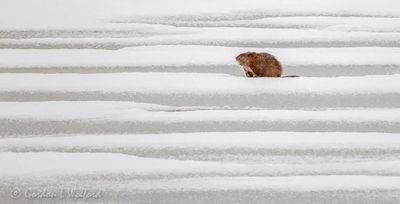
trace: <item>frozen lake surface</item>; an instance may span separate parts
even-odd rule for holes
[[[329,0],[325,1],[265,0],[246,1],[178,0],[115,1],[109,0],[0,0],[0,203],[296,203],[400,203],[400,3],[396,0]],[[283,65],[284,75],[299,75],[295,78],[245,78],[241,68],[234,59],[239,54],[247,51],[268,52],[276,56]]]

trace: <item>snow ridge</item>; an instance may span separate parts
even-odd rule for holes
[[[395,0],[380,1],[376,0],[327,0],[322,3],[314,0],[258,0],[248,1],[148,0],[144,1],[80,0],[57,1],[51,0],[2,0],[0,4],[0,199],[2,203],[26,203],[32,201],[23,197],[10,197],[12,189],[39,191],[45,187],[49,192],[78,187],[102,194],[100,199],[87,199],[88,203],[361,203],[399,203],[400,188],[400,4]],[[247,51],[270,52],[281,61],[285,75],[297,75],[301,77],[273,79],[246,78],[234,59],[237,54]],[[40,203],[76,203],[76,198],[34,200]]]

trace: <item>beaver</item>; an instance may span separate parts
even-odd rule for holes
[[[236,57],[236,60],[243,68],[247,77],[281,77],[282,72],[282,68],[280,62],[272,55],[271,54],[262,52],[262,53],[251,52],[247,52],[241,54]]]

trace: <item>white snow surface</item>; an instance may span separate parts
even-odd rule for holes
[[[385,121],[395,123],[400,120],[400,108],[370,109],[362,109],[314,110],[310,111],[302,110],[280,110],[276,109],[272,110],[217,110],[213,110],[213,107],[203,107],[203,110],[190,111],[192,107],[183,108],[181,112],[178,107],[159,106],[155,106],[144,104],[139,104],[128,102],[83,102],[22,102],[18,103],[10,102],[0,102],[0,118],[9,119],[50,120],[99,120],[122,121],[161,122],[169,123],[174,122],[219,121],[270,121],[279,120],[293,122],[306,120],[325,121],[351,121],[358,122]]]
[[[348,48],[281,48],[277,49],[247,48],[238,48],[211,46],[188,46],[167,45],[165,46],[144,46],[128,48],[124,48],[119,50],[59,49],[44,50],[36,49],[23,50],[7,49],[0,50],[0,54],[3,56],[0,60],[0,64],[1,68],[45,68],[82,67],[89,69],[95,67],[119,67],[123,66],[130,67],[148,67],[150,70],[152,66],[213,66],[217,69],[218,66],[233,66],[237,64],[233,59],[240,53],[252,50],[259,52],[269,52],[284,62],[284,66],[356,66],[381,65],[400,66],[400,48],[394,48],[378,47],[372,48],[368,47]],[[18,61],[22,56],[24,61]]]
[[[248,0],[145,0],[0,0],[0,203],[251,203],[400,203],[400,2],[396,0]],[[234,57],[246,51],[267,52],[272,54],[282,63],[284,76],[295,75],[300,77],[276,78],[246,78]],[[99,198],[84,198],[80,195],[64,197],[57,193],[72,190],[101,194]]]
[[[253,94],[272,93],[276,94],[283,93],[287,94],[306,93],[331,94],[350,93],[354,94],[373,93],[394,93],[398,94],[400,91],[400,84],[395,82],[400,81],[400,74],[357,77],[337,77],[333,78],[311,77],[299,77],[279,79],[275,78],[268,79],[258,78],[248,79],[237,76],[230,76],[225,74],[183,73],[138,73],[86,74],[11,74],[5,73],[0,76],[0,91],[5,92],[15,91],[16,92],[107,92],[128,92],[154,94],[177,94],[181,93],[197,95],[202,94]],[[225,86],[218,86],[221,82]]]

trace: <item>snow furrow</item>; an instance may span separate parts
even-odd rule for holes
[[[352,32],[361,31],[384,32],[400,32],[399,22],[400,18],[396,17],[384,17],[352,16],[307,15],[289,16],[291,15],[279,16],[279,15],[262,18],[262,14],[258,16],[249,16],[249,18],[258,18],[254,19],[243,18],[239,19],[238,15],[233,16],[235,19],[230,18],[224,19],[227,16],[220,16],[213,18],[212,16],[202,19],[203,15],[199,15],[198,20],[193,20],[194,16],[188,17],[182,17],[178,20],[176,16],[161,17],[158,19],[150,18],[114,21],[122,25],[139,23],[143,23],[155,25],[169,25],[181,27],[239,27],[277,29],[312,29],[325,30],[348,31]]]
[[[296,67],[315,67],[344,66],[349,69],[352,67],[377,67],[381,66],[386,67],[400,67],[400,48],[395,47],[391,48],[378,47],[374,48],[367,47],[351,48],[288,48],[276,49],[272,48],[268,49],[252,48],[234,48],[211,46],[146,46],[144,47],[135,47],[112,51],[108,50],[16,50],[10,50],[4,49],[0,50],[0,55],[3,56],[0,60],[0,69],[6,68],[10,69],[31,68],[48,68],[79,67],[104,67],[112,70],[112,67],[123,67],[130,68],[141,67],[150,69],[153,67],[180,67],[184,66],[188,67],[193,66],[193,71],[197,70],[202,71],[197,66],[214,66],[217,72],[219,66],[231,66],[233,70],[229,73],[237,73],[237,70],[241,70],[240,66],[234,60],[237,55],[243,52],[250,50],[261,52],[268,52],[274,55],[280,60],[284,67],[289,67],[293,69]],[[17,61],[23,57],[24,61]],[[207,71],[212,70],[208,67]]]
[[[0,160],[3,164],[0,170],[0,174],[11,178],[36,177],[78,176],[89,176],[93,175],[114,177],[120,174],[127,178],[156,178],[205,177],[212,175],[217,176],[278,176],[301,175],[355,175],[359,174],[374,175],[399,176],[400,164],[395,161],[365,161],[349,163],[342,163],[286,164],[282,163],[272,164],[243,164],[224,162],[197,161],[164,159],[146,158],[128,155],[104,153],[55,153],[57,152],[22,153],[0,152]],[[34,166],[35,163],[41,165]]]
[[[361,32],[329,31],[290,29],[269,29],[247,28],[202,28],[190,30],[195,34],[155,36],[150,37],[112,38],[43,38],[21,39],[0,39],[0,48],[3,49],[98,49],[106,49],[111,50],[129,47],[163,45],[194,45],[235,47],[278,48],[297,48],[306,47],[315,48],[338,47],[399,47],[400,33]]]
[[[219,0],[149,0],[143,1],[121,0],[1,0],[0,5],[0,203],[7,203],[273,203],[399,203],[400,189],[400,5],[398,0],[326,0],[322,2],[314,0]],[[238,54],[249,51],[273,53],[283,66],[283,75],[298,75],[292,78],[246,78],[235,59]],[[87,193],[98,194],[101,198],[83,198]]]
[[[248,78],[219,74],[181,73],[145,73],[126,73],[102,74],[0,74],[0,91],[3,92],[120,92],[118,93],[131,92],[153,94],[191,94],[195,95],[200,94],[263,94],[265,93],[276,94],[329,94],[396,94],[400,93],[399,75],[369,76],[359,77],[315,78],[309,77],[287,78],[282,79],[276,78]]]
[[[78,73],[82,74],[95,73],[111,73],[134,72],[162,72],[177,73],[181,72],[190,73],[222,73],[237,76],[244,76],[244,73],[238,65],[195,65],[163,66],[165,65],[155,66],[151,65],[147,66],[123,66],[115,65],[105,66],[101,65],[97,66],[70,66],[44,65],[42,66],[28,66],[12,67],[6,66],[0,67],[0,73],[61,73]],[[286,64],[284,67],[284,75],[291,76],[324,77],[353,76],[378,75],[387,75],[400,74],[400,65],[394,64],[362,65],[292,65]]]
[[[105,135],[51,135],[14,137],[0,139],[0,152],[36,152],[51,151],[55,152],[120,153],[145,157],[172,159],[224,161],[231,161],[249,163],[277,163],[298,164],[301,157],[303,163],[341,162],[345,163],[365,161],[383,161],[397,158],[400,154],[400,143],[399,134],[379,133],[348,133],[338,132],[334,133],[310,132],[301,133],[285,132],[201,132],[203,133],[165,134]],[[302,140],[300,144],[297,139]],[[382,159],[383,155],[386,159]]]
[[[380,108],[398,108],[400,99],[398,75],[354,77],[320,78],[310,78],[306,77],[277,79],[251,79],[221,74],[177,73],[137,73],[88,74],[0,74],[0,101],[35,101],[58,100],[71,100],[86,101],[90,100],[131,101],[157,104],[158,103],[174,106],[212,106],[238,108],[250,107],[276,109],[315,108],[373,107]]]
[[[0,103],[0,120],[2,124],[0,131],[3,135],[12,134],[41,134],[104,133],[148,133],[171,132],[254,131],[299,131],[304,132],[315,131],[328,132],[332,131],[339,132],[388,132],[399,133],[400,109],[396,108],[372,109],[359,109],[295,110],[217,110],[194,110],[186,109],[178,110],[172,107],[155,106],[138,104],[131,102],[63,102],[26,102],[22,103],[4,102]]]

